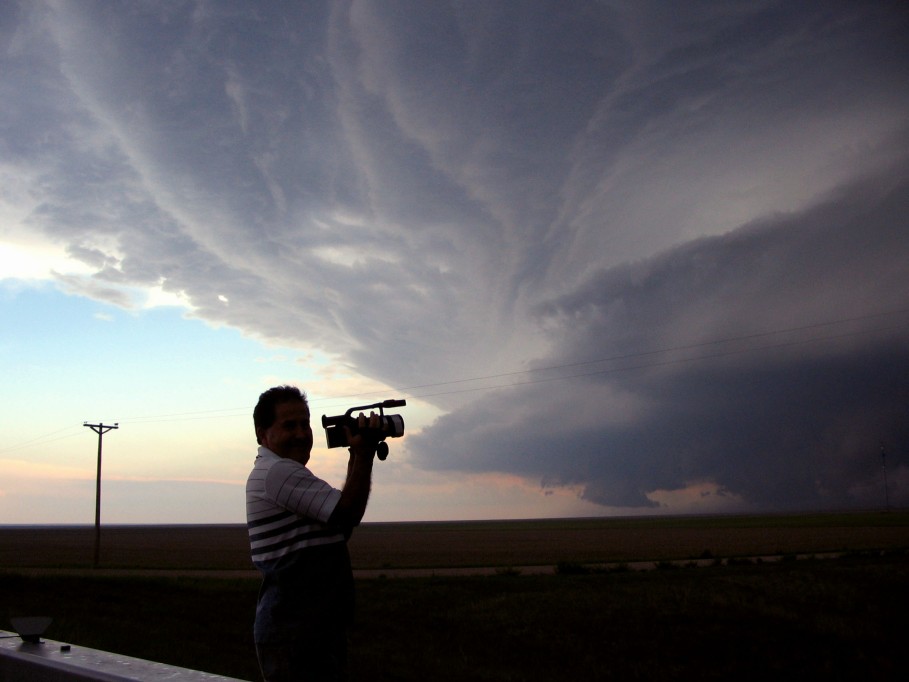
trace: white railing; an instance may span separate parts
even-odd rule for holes
[[[14,633],[0,630],[0,682],[127,682],[164,680],[178,682],[240,682],[232,678],[130,657],[50,640],[27,642]]]

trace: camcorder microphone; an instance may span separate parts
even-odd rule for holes
[[[384,439],[401,437],[404,433],[404,422],[401,415],[395,414],[386,415],[383,409],[407,405],[404,399],[390,399],[375,404],[353,407],[347,410],[343,415],[331,416],[322,415],[322,425],[325,431],[328,448],[344,447],[350,445],[345,425],[352,435],[361,435],[366,441],[376,443],[377,457],[384,462],[388,455],[388,447]],[[373,410],[377,408],[379,412],[379,428],[359,427],[357,417],[352,416],[352,412],[361,412],[365,410]]]

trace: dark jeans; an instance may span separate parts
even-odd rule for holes
[[[257,643],[256,648],[260,668],[265,682],[339,682],[347,679],[346,662],[346,634],[332,638],[334,641],[308,642],[269,644]]]
[[[354,588],[349,556],[345,542],[302,549],[273,563],[259,566],[265,576],[260,594],[255,629],[256,647],[260,668],[266,682],[336,681],[346,679],[347,630],[352,621],[354,606]]]

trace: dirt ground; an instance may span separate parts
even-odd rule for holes
[[[682,560],[900,550],[909,549],[909,510],[886,513],[879,512],[748,517],[655,517],[631,519],[574,519],[521,521],[405,523],[366,523],[356,530],[349,546],[355,569],[363,571],[452,568],[553,566],[559,564],[586,564]],[[200,525],[144,526],[101,526],[99,566],[109,569],[252,571],[244,525]],[[0,568],[36,568],[55,569],[92,567],[96,529],[91,526],[0,526]]]

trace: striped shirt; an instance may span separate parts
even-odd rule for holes
[[[341,492],[315,476],[307,467],[293,460],[280,457],[265,447],[260,446],[254,467],[247,480],[246,493],[247,523],[253,562],[259,565],[287,556],[303,548],[345,542],[344,534],[326,524],[340,498]]]

